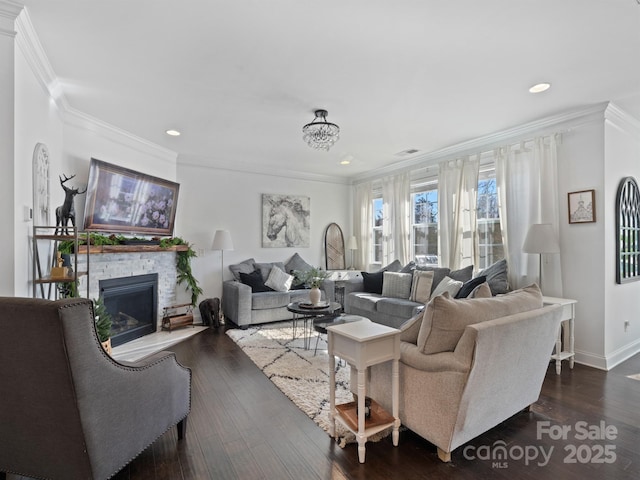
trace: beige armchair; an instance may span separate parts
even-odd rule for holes
[[[418,315],[401,327],[400,394],[399,416],[402,424],[436,446],[441,460],[450,461],[453,450],[519,412],[527,408],[538,399],[559,328],[561,308],[556,305],[542,308],[542,297],[536,285],[498,297],[465,300],[450,299],[447,294],[431,301],[425,310],[424,316]],[[389,411],[391,407],[390,385],[392,372],[388,363],[371,367],[368,394]]]
[[[116,362],[103,351],[95,332],[92,301],[85,299],[48,300],[0,297],[0,476],[3,480],[9,472],[31,477],[54,479],[105,479],[114,475],[171,427],[177,424],[179,440],[184,436],[187,416],[190,411],[191,371],[178,364],[173,353],[162,352],[137,363]]]

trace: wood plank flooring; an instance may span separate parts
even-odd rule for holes
[[[550,365],[539,402],[534,405],[531,412],[520,413],[470,442],[454,451],[451,464],[444,464],[437,458],[436,447],[409,431],[401,432],[399,447],[393,447],[389,438],[377,443],[367,443],[366,464],[358,464],[356,444],[341,448],[276,388],[228,337],[222,328],[207,330],[171,348],[183,364],[193,369],[192,411],[188,421],[186,438],[178,443],[175,428],[169,431],[114,477],[118,480],[196,480],[219,479],[265,480],[348,479],[505,479],[640,479],[640,381],[630,379],[625,376],[640,373],[640,354],[609,372],[576,365],[572,371],[564,361],[561,376],[556,375],[554,364]],[[585,422],[586,426],[599,426],[601,422],[618,432],[614,440],[576,439],[576,422]],[[550,426],[571,427],[566,440],[555,440],[538,432],[539,422],[548,421]],[[507,448],[507,458],[502,460],[485,459],[493,450],[496,441]],[[616,458],[612,463],[597,463],[606,458],[605,445]],[[544,462],[540,449],[550,452],[548,464]],[[527,461],[522,455],[528,451],[531,457],[535,451],[538,457]],[[8,475],[9,480],[25,478]]]

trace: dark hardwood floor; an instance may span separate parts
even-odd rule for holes
[[[640,354],[608,372],[577,365],[571,371],[565,361],[560,376],[556,375],[554,365],[550,365],[539,402],[528,412],[520,413],[453,452],[451,463],[445,464],[438,459],[435,447],[408,430],[401,433],[399,446],[394,448],[389,437],[377,443],[367,443],[366,464],[358,464],[356,444],[341,448],[290,401],[264,376],[220,328],[207,330],[172,348],[181,362],[193,370],[192,410],[188,421],[186,438],[178,443],[175,428],[168,432],[113,478],[118,480],[273,479],[441,479],[632,479],[640,479],[640,382],[625,376],[640,373]],[[546,433],[539,434],[538,429],[545,425],[547,421],[552,433],[561,427],[570,427],[566,440],[554,440]],[[582,426],[581,421],[595,436],[603,421],[610,439],[581,439]],[[503,460],[484,459],[494,450],[497,441],[507,449],[507,458]],[[548,461],[543,460],[541,449],[546,453]],[[8,475],[8,479],[24,478]]]

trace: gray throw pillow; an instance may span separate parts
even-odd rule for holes
[[[510,292],[507,275],[508,273],[507,262],[505,258],[496,262],[478,273],[477,276],[486,276],[487,281],[493,295],[503,294]]]
[[[383,272],[383,281],[382,296],[385,297],[407,299],[409,298],[411,292],[412,278],[412,274],[408,273],[387,272]]]
[[[237,281],[242,281],[239,273],[250,274],[255,270],[254,264],[255,260],[251,258],[239,263],[230,265],[228,267]]]
[[[285,267],[283,262],[275,262],[263,263],[258,262],[254,263],[255,269],[260,271],[262,277],[265,282],[269,277],[272,267],[277,267],[284,272],[285,271]]]
[[[386,266],[377,271],[378,272],[387,272],[385,271],[392,272],[398,272],[402,269],[402,265],[398,259],[397,259],[392,262]]]
[[[463,283],[468,281],[472,279],[473,271],[473,265],[471,265],[458,270],[452,270],[447,276],[454,280],[463,282]]]
[[[301,271],[307,271],[313,268],[313,266],[309,264],[296,252],[285,264],[285,272],[291,274],[294,270]]]

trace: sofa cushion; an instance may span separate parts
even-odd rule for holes
[[[444,277],[444,278],[432,292],[430,299],[432,299],[445,293],[448,293],[451,297],[455,297],[455,296],[463,285],[463,282],[454,280],[447,276]]]
[[[432,271],[423,271],[417,270],[413,273],[410,300],[412,301],[425,304],[429,301],[431,292],[431,286],[433,282],[434,272]]]
[[[416,266],[415,271],[433,271],[434,275],[431,290],[432,293],[437,286],[442,280],[446,276],[450,273],[451,269],[444,267],[430,267]]]
[[[255,262],[254,265],[255,269],[260,271],[261,274],[264,281],[266,282],[273,267],[278,267],[280,270],[285,271],[285,267],[283,262]]]
[[[383,286],[383,277],[384,273],[383,271],[372,273],[365,272],[361,272],[363,280],[363,288],[365,292],[370,293],[381,294]]]
[[[477,276],[486,276],[493,295],[503,294],[509,292],[508,275],[508,268],[506,259],[503,259],[496,262],[478,273]]]
[[[467,325],[473,324],[543,307],[542,295],[538,286],[535,284],[498,297],[465,299],[455,300],[447,293],[436,297],[430,301],[425,310],[417,342],[418,347],[424,354],[430,354],[454,350]]]
[[[456,281],[466,282],[472,279],[473,273],[473,265],[471,265],[458,270],[452,270],[446,275]]]
[[[254,265],[255,261],[253,258],[251,258],[239,263],[230,265],[228,267],[237,281],[242,281],[239,273],[251,274],[255,269]]]
[[[285,264],[284,267],[285,272],[291,274],[296,270],[299,271],[307,271],[313,268],[313,266],[309,264],[296,252]]]
[[[412,279],[412,274],[406,273],[388,272],[383,272],[383,279],[382,296],[387,297],[405,299],[409,299],[411,291]]]
[[[240,272],[239,275],[243,283],[251,287],[253,293],[260,292],[269,292],[273,290],[265,285],[261,273],[257,270],[252,271],[254,272],[248,273]]]
[[[482,275],[484,276],[479,276],[465,282],[455,296],[455,298],[466,298],[481,284],[486,282],[486,276]]]
[[[363,292],[354,292],[349,294],[349,298],[348,299],[350,307],[358,309],[363,311],[376,312],[376,304],[384,298],[378,294]]]
[[[260,292],[252,295],[252,310],[264,310],[282,307],[286,307],[290,302],[290,297],[289,292],[278,292],[270,291],[268,292]]]
[[[269,274],[267,281],[265,283],[266,286],[271,288],[276,291],[281,292],[287,292],[290,288],[292,284],[293,280],[293,276],[286,273],[278,267],[272,267]]]
[[[411,301],[407,299],[385,297],[383,296],[376,304],[376,311],[380,313],[397,317],[410,318],[415,315],[415,309],[418,307],[423,307],[423,304]]]

